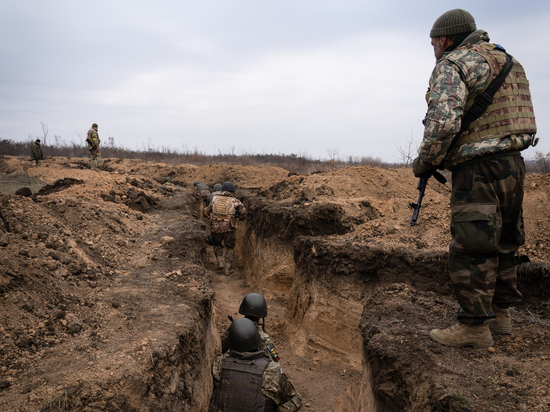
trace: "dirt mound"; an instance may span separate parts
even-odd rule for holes
[[[520,267],[519,282],[525,301],[513,309],[515,335],[497,340],[495,348],[481,351],[447,348],[436,345],[427,338],[430,328],[448,326],[457,310],[446,270],[449,236],[449,187],[430,180],[417,226],[411,228],[409,203],[417,198],[416,180],[409,169],[384,170],[366,166],[300,175],[275,167],[211,165],[201,167],[138,161],[130,159],[105,159],[99,172],[89,170],[86,160],[67,158],[46,159],[42,168],[29,168],[26,159],[5,156],[0,174],[0,275],[0,410],[169,410],[196,411],[205,409],[211,392],[210,364],[214,355],[220,351],[218,331],[226,330],[227,318],[216,310],[227,310],[243,296],[228,296],[245,288],[265,294],[275,317],[269,331],[281,350],[284,368],[304,396],[307,410],[327,411],[345,387],[350,387],[334,405],[334,411],[377,405],[379,410],[491,410],[545,410],[549,402],[546,349],[549,306],[550,245],[548,241],[550,175],[528,175],[524,211],[527,242],[522,249],[534,262]],[[221,279],[205,240],[206,224],[198,219],[200,198],[192,184],[197,180],[211,185],[233,180],[250,216],[239,226],[235,277]],[[31,197],[13,195],[21,187],[33,188]],[[167,175],[173,184],[163,184]]]

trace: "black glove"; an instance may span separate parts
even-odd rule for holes
[[[429,174],[435,169],[434,166],[423,161],[418,157],[414,159],[413,164],[413,172],[416,178],[417,177],[423,177]]]

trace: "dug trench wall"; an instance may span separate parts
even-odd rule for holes
[[[287,303],[284,317],[286,330],[297,353],[316,361],[337,363],[362,372],[360,380],[335,403],[334,411],[357,410],[378,411],[372,375],[382,375],[365,357],[360,322],[367,299],[383,286],[403,282],[438,293],[449,293],[449,285],[439,282],[440,273],[445,273],[445,254],[437,252],[425,253],[410,253],[404,249],[394,250],[367,245],[344,235],[350,228],[347,217],[338,205],[326,204],[312,208],[281,205],[264,198],[250,196],[244,199],[250,214],[248,220],[239,227],[238,247],[241,251],[239,261],[243,267],[247,282],[268,297],[274,298],[284,296]],[[375,385],[383,387],[387,384],[377,379]]]
[[[421,250],[404,247],[384,247],[350,235],[349,216],[337,205],[325,204],[312,208],[279,204],[268,199],[248,196],[245,200],[251,216],[239,229],[239,247],[243,251],[241,262],[248,282],[267,296],[276,297],[284,296],[287,303],[284,316],[286,332],[290,337],[297,352],[313,360],[343,364],[361,372],[361,376],[333,405],[333,412],[354,411],[453,410],[470,408],[474,405],[499,405],[504,410],[515,410],[514,393],[510,391],[501,392],[497,400],[492,400],[489,385],[479,387],[484,375],[494,373],[494,363],[505,362],[506,356],[491,358],[502,349],[478,351],[443,348],[428,338],[429,331],[436,326],[448,326],[456,314],[456,305],[447,270],[447,252],[436,249]],[[540,286],[548,284],[548,266],[543,263],[532,263],[519,267],[519,285],[528,299],[524,305],[513,309],[515,318],[529,321],[522,333],[529,334],[546,324],[543,319],[528,316],[530,308],[543,308],[547,295]],[[512,336],[501,341],[510,345],[501,350],[512,352],[521,347],[524,338]],[[469,376],[468,368],[484,360],[488,363]],[[542,342],[543,336],[535,331],[535,342]],[[516,373],[509,370],[499,372],[503,375]],[[537,353],[543,349],[536,346],[532,348]],[[536,362],[537,354],[529,358]]]

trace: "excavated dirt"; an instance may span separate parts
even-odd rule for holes
[[[303,411],[373,411],[462,410],[483,411],[548,410],[550,406],[548,352],[550,249],[548,242],[550,175],[528,175],[524,207],[527,241],[522,250],[533,262],[520,266],[519,281],[525,300],[512,310],[514,335],[495,338],[495,346],[487,349],[449,348],[433,343],[427,335],[432,328],[452,325],[457,308],[450,286],[446,265],[449,237],[449,186],[430,181],[417,226],[411,228],[409,202],[417,199],[416,181],[410,170],[358,167],[300,176],[277,167],[172,165],[127,159],[105,159],[99,172],[90,171],[84,159],[56,158],[46,160],[43,168],[30,168],[27,159],[6,157],[0,160],[0,307],[0,409],[14,411],[205,411],[212,390],[211,361],[221,350],[219,335],[230,324],[227,315],[235,316],[242,297],[249,292],[261,292],[268,301],[267,328],[281,357],[281,365],[304,398]],[[192,186],[197,179],[211,185],[231,179],[250,214],[239,228],[234,275],[226,277],[216,271],[212,252],[205,242],[206,224],[199,219],[200,198]],[[170,175],[173,185],[161,184]]]

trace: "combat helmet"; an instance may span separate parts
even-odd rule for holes
[[[234,193],[236,189],[235,190],[235,186],[232,182],[226,181],[228,182],[223,183],[222,187],[222,191],[225,191]]]
[[[221,191],[222,191],[222,184],[217,183],[217,184],[214,185],[213,190],[214,192]]]
[[[248,352],[253,351],[260,346],[261,342],[262,341],[257,327],[250,319],[244,318],[239,318],[233,321],[228,331],[228,346],[230,350],[241,352]]]
[[[93,123],[91,127],[94,128],[98,128],[98,124],[97,123]]]
[[[265,298],[261,294],[257,293],[250,293],[245,296],[241,304],[239,309],[239,313],[245,316],[257,318],[265,318],[267,315],[267,306]]]

